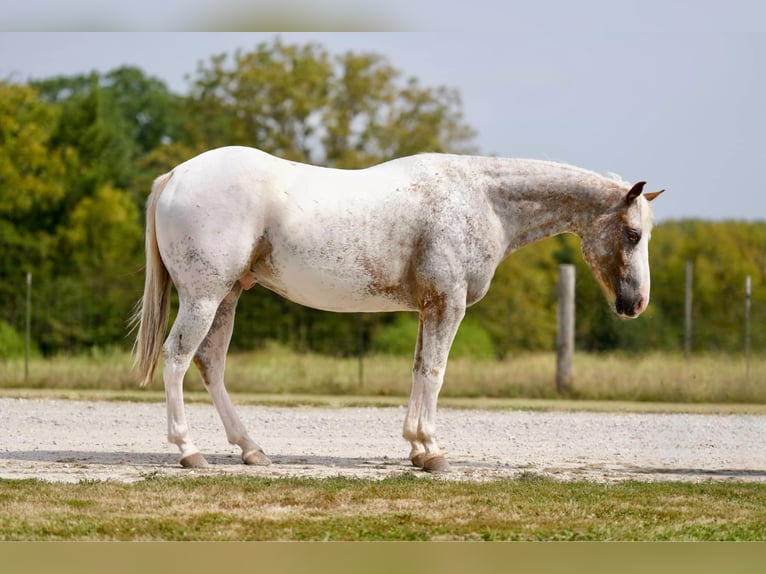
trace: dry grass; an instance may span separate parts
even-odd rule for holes
[[[652,402],[731,403],[766,404],[766,358],[753,357],[750,376],[746,377],[744,360],[740,357],[724,355],[699,355],[688,360],[679,355],[655,354],[634,356],[617,354],[597,355],[577,354],[575,358],[575,381],[571,398],[582,400],[610,400]],[[359,383],[359,362],[355,359],[295,353],[280,347],[270,347],[260,352],[232,354],[227,362],[227,387],[236,393],[395,397],[407,397],[410,389],[410,359],[405,357],[373,356],[365,358],[363,382]],[[447,372],[441,397],[488,397],[492,398],[561,399],[555,388],[555,359],[552,353],[520,354],[502,361],[451,360]],[[19,360],[0,362],[0,389],[19,388],[133,390],[137,385],[130,358],[125,352],[34,360],[30,367],[30,379],[25,385],[23,362]],[[203,387],[199,376],[192,368],[187,376],[187,389],[201,391]],[[157,375],[154,388],[162,388]]]
[[[479,484],[442,481],[411,475],[380,481],[344,479],[266,479],[235,477],[184,479],[148,479],[133,485],[110,483],[52,484],[35,481],[0,481],[0,539],[15,540],[766,540],[766,484],[680,484],[622,483],[609,485],[553,482],[530,474],[518,479]]]

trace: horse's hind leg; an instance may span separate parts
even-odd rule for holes
[[[194,298],[181,294],[178,314],[168,337],[163,346],[164,362],[163,373],[168,422],[168,441],[177,445],[181,453],[181,465],[185,467],[206,467],[207,462],[189,436],[189,430],[185,414],[183,399],[183,378],[198,347],[208,332],[214,320],[220,299],[207,297],[203,298]]]
[[[225,299],[221,302],[210,330],[197,351],[194,361],[200,372],[206,387],[222,420],[229,443],[238,445],[242,450],[242,459],[247,465],[269,465],[271,462],[258,444],[251,439],[235,410],[224,384],[224,375],[226,356],[233,329],[235,310],[242,288],[237,282]]]

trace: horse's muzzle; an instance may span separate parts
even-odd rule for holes
[[[645,310],[647,302],[643,296],[631,297],[625,297],[617,296],[615,300],[615,312],[622,317],[629,318],[636,318]]]

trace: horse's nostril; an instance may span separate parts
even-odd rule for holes
[[[620,315],[625,315],[627,310],[626,305],[624,299],[618,297],[615,301],[615,311]]]
[[[647,306],[647,302],[645,298],[641,296],[635,308],[636,312],[637,315],[641,313],[645,310]]]
[[[618,297],[615,301],[615,311],[621,316],[631,318],[637,317],[642,312],[644,299],[643,297],[636,300]]]

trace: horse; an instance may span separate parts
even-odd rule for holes
[[[411,389],[402,437],[410,443],[409,461],[427,472],[447,472],[451,468],[436,439],[437,399],[442,386],[450,348],[467,307],[484,297],[500,261],[527,244],[565,232],[580,236],[582,254],[614,311],[622,317],[635,318],[646,309],[650,294],[648,247],[653,221],[650,202],[663,192],[643,193],[643,180],[630,186],[615,176],[606,176],[574,166],[549,161],[428,153],[408,156],[358,170],[333,169],[289,161],[249,147],[225,147],[204,152],[156,178],[147,201],[145,287],[133,319],[138,328],[134,350],[142,386],[149,384],[162,353],[169,441],[179,447],[182,467],[198,468],[209,465],[191,439],[183,404],[183,377],[193,360],[220,416],[229,442],[240,447],[244,464],[267,465],[272,462],[243,426],[224,385],[224,367],[240,293],[257,283],[287,299],[312,308],[336,312],[418,312],[419,326],[413,360]],[[177,316],[163,344],[169,318],[171,282],[180,297]]]

